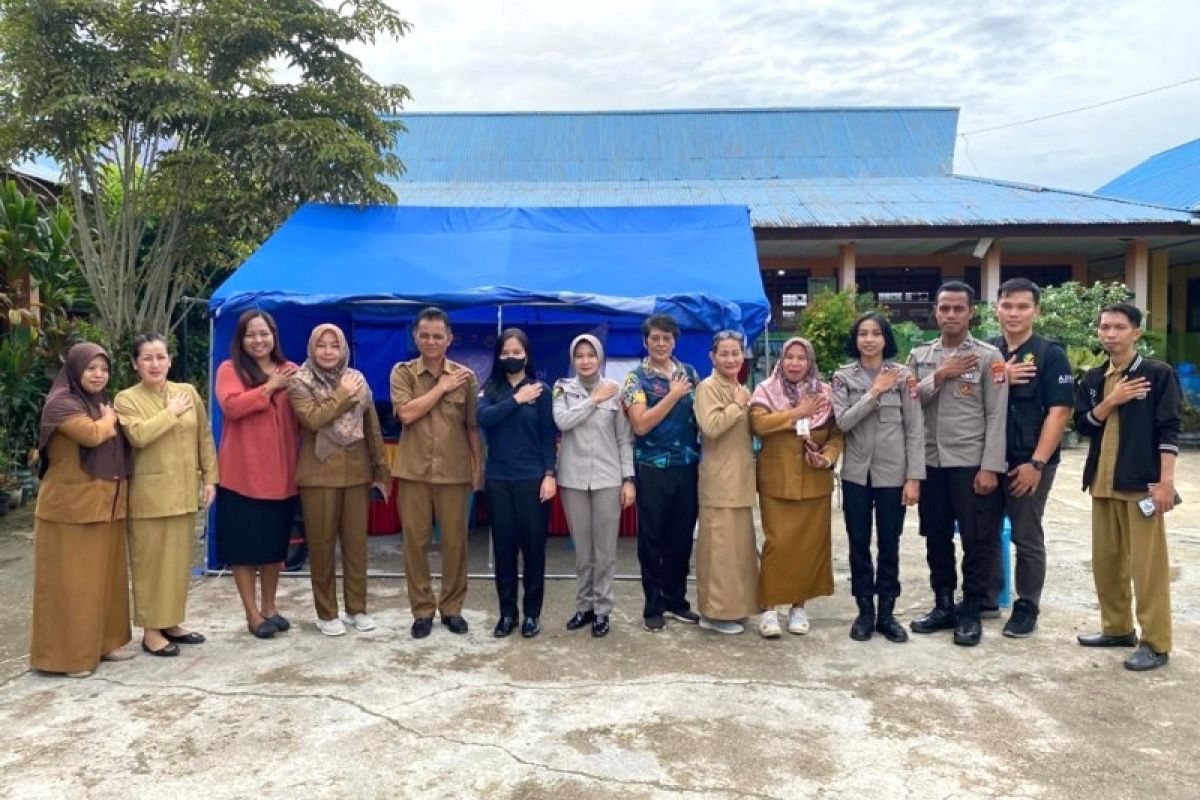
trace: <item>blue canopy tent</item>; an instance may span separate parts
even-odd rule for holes
[[[347,333],[354,365],[366,375],[377,401],[388,401],[388,375],[395,362],[415,357],[409,326],[419,309],[436,304],[451,313],[456,338],[452,356],[476,365],[488,353],[499,327],[521,326],[530,334],[543,380],[552,381],[566,373],[568,340],[582,332],[595,332],[604,341],[610,358],[641,356],[643,351],[639,325],[649,313],[669,313],[683,328],[676,354],[707,373],[707,352],[712,332],[723,329],[742,330],[751,341],[766,328],[770,307],[763,290],[748,210],[739,206],[568,208],[351,207],[308,204],[301,208],[213,294],[208,307],[212,319],[211,376],[227,352],[240,313],[251,308],[269,311],[276,319],[284,352],[297,361],[303,360],[309,330],[320,322],[334,322]],[[218,568],[214,537],[209,537],[209,568]],[[222,416],[213,403],[213,432],[219,437]]]

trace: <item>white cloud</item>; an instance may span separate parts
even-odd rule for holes
[[[414,95],[411,111],[493,111],[832,105],[953,105],[961,107],[960,131],[970,131],[1099,102],[1200,74],[1193,47],[1200,24],[1200,5],[1191,0],[1093,2],[1054,0],[1050,2],[964,3],[960,0],[770,3],[730,0],[574,2],[413,0],[397,7],[415,28],[405,39],[358,50],[369,72],[379,80],[404,83]],[[958,172],[1088,191],[1155,152],[1200,136],[1200,85],[1196,84],[1052,121],[969,136],[970,160],[961,141],[956,162]]]

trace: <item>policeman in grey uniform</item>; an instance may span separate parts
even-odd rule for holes
[[[894,607],[901,590],[899,578],[899,546],[906,506],[917,503],[921,480],[925,479],[923,415],[915,379],[908,369],[888,360],[898,352],[888,319],[876,312],[868,312],[856,320],[847,339],[846,352],[856,360],[838,369],[832,379],[834,416],[845,437],[841,472],[844,516],[848,537],[852,587],[859,613],[850,630],[850,638],[865,642],[875,630],[894,643],[907,640],[907,631],[894,619]],[[871,562],[872,509],[875,515],[878,554],[877,567]],[[875,595],[878,595],[878,615],[875,610]]]
[[[935,608],[910,626],[916,634],[954,628],[954,643],[973,647],[981,638],[980,610],[989,590],[989,578],[1000,555],[1000,535],[1003,501],[997,482],[1006,471],[1005,446],[1007,387],[1004,362],[997,348],[969,336],[974,290],[960,280],[943,283],[935,297],[935,318],[942,333],[938,340],[913,349],[908,364],[918,380],[918,393],[924,409],[926,476],[918,506],[921,534],[925,537],[931,584],[935,597]],[[953,602],[957,581],[954,536],[956,523],[962,543],[963,604],[957,612]]]

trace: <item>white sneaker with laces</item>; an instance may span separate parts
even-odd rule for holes
[[[719,633],[729,635],[739,634],[744,632],[744,626],[741,622],[722,620],[716,620],[701,616],[699,620],[699,627]]]
[[[800,635],[807,635],[810,631],[810,623],[805,610],[803,606],[794,606],[790,608],[788,620],[788,631],[793,634]]]
[[[375,620],[365,613],[349,614],[343,613],[340,618],[345,625],[352,625],[358,632],[366,632],[374,630],[376,626]]]
[[[329,636],[340,636],[345,634],[346,630],[345,626],[340,618],[335,618],[330,620],[324,620],[318,619],[315,624],[322,634]]]
[[[773,609],[763,612],[760,616],[758,627],[759,633],[763,638],[772,639],[777,638],[781,636],[781,629],[776,611]]]

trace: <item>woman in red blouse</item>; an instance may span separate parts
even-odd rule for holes
[[[215,394],[224,417],[218,458],[220,474],[216,517],[219,558],[231,566],[250,631],[257,638],[268,638],[291,627],[276,607],[277,584],[287,551],[298,490],[294,479],[298,453],[298,427],[285,391],[297,366],[282,356],[275,321],[266,311],[250,310],[241,315],[231,345],[231,357],[218,367]],[[261,577],[261,606],[256,603],[256,571]]]

